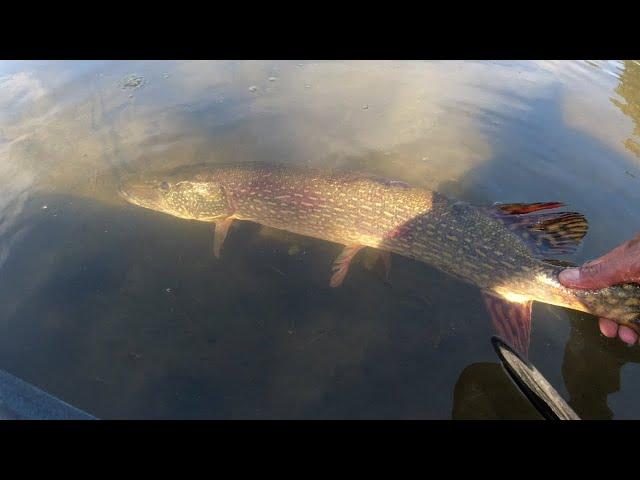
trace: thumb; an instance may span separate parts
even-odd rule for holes
[[[559,274],[559,279],[560,283],[567,287],[581,287],[581,273],[580,268],[575,268],[569,268],[562,270]]]
[[[619,267],[618,262],[605,262],[600,259],[592,262],[589,262],[581,267],[568,268],[560,272],[558,277],[561,284],[569,288],[588,289],[599,289],[624,281],[625,271]]]

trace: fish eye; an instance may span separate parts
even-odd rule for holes
[[[160,183],[160,189],[164,191],[168,191],[170,188],[170,186],[168,182],[164,181]]]

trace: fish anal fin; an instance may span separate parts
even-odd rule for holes
[[[232,223],[233,223],[234,217],[228,217],[214,221],[214,235],[213,252],[216,258],[220,258],[220,251],[228,233],[228,231]]]
[[[334,273],[333,274],[330,281],[330,286],[335,288],[341,285],[348,272],[351,262],[356,255],[365,246],[361,245],[346,245],[334,262],[332,269]]]
[[[528,351],[530,340],[532,301],[516,302],[511,302],[503,298],[487,292],[483,292],[483,297],[491,318],[492,324],[497,334],[505,340],[526,358],[528,355]]]
[[[565,205],[560,202],[538,202],[536,203],[520,203],[500,204],[496,204],[492,207],[498,212],[502,214],[512,215],[525,214],[542,210],[559,208]]]

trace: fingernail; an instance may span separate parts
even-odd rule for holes
[[[559,278],[562,283],[574,283],[579,281],[580,277],[580,270],[577,268],[570,268],[560,271]]]

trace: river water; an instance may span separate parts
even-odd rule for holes
[[[366,255],[352,267],[341,289],[328,287],[331,263],[342,247],[241,221],[232,226],[220,260],[213,258],[211,225],[186,221],[126,204],[117,194],[118,179],[126,173],[201,162],[224,163],[256,160],[354,169],[390,177],[474,203],[561,201],[587,216],[591,228],[579,252],[566,259],[579,263],[596,257],[640,232],[640,61],[533,62],[229,61],[14,62],[0,62],[0,306],[0,367],[99,418],[540,418],[503,372],[489,340],[493,332],[479,291],[427,266],[394,255],[389,281]],[[596,319],[586,314],[534,303],[530,359],[583,419],[640,418],[640,349],[600,336]]]

